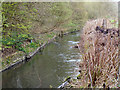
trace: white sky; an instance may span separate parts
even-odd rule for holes
[[[0,1],[5,2],[119,2],[120,0],[0,0]]]

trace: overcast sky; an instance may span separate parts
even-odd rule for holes
[[[11,2],[9,1],[16,2],[116,2],[120,1],[120,0],[0,0],[0,1],[5,2]]]

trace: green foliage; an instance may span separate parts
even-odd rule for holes
[[[71,22],[71,23],[68,24],[68,26],[73,26],[73,27],[77,25],[75,24]]]
[[[32,9],[34,10],[32,11],[37,12],[37,9],[35,8]]]
[[[25,49],[22,47],[18,47],[18,50],[21,51],[25,52]]]
[[[28,16],[26,16],[26,8],[19,7],[22,6],[20,5],[24,6],[24,3],[13,2],[9,3],[11,2],[4,2],[2,5],[2,10],[3,22],[2,20],[3,24],[3,32],[2,30],[3,36],[3,44],[5,45],[9,45],[7,46],[13,45],[18,41],[19,43],[19,41],[21,42],[22,40],[20,39],[23,39],[23,41],[27,38],[28,38],[27,35],[28,32],[29,34],[28,29],[30,29],[31,26],[29,24]],[[28,8],[27,5],[26,7]]]
[[[32,42],[32,44],[31,42],[29,46],[32,48],[38,47],[38,45],[36,43]]]
[[[6,63],[9,64],[10,64],[11,57],[7,57],[6,59]],[[3,63],[4,65],[4,62]]]
[[[44,2],[36,3],[29,3],[11,2],[3,2],[2,4],[2,8],[0,8],[1,11],[2,9],[2,22],[3,26],[2,35],[2,42],[4,47],[6,48],[10,48],[14,47],[19,50],[22,51],[26,52],[22,46],[23,42],[25,42],[25,40],[32,40],[33,38],[33,36],[39,35],[39,33],[46,31],[51,33],[47,33],[46,38],[51,38],[55,35],[54,30],[54,29],[60,28],[64,29],[68,28],[71,31],[77,30],[81,28],[84,23],[89,18],[95,18],[101,15],[101,9],[95,11],[94,8],[98,6],[103,8],[106,7],[105,4],[91,3],[80,3],[62,2],[57,2],[49,3],[51,2],[42,3]],[[30,45],[31,48],[36,47],[37,47],[35,43],[33,41]],[[42,43],[46,42],[42,39],[38,41],[41,41]],[[110,5],[112,4],[107,4]],[[52,31],[53,29],[53,32],[50,31]],[[106,11],[108,10],[104,10]],[[108,12],[104,12],[106,13]],[[96,14],[97,12],[97,16]],[[31,34],[32,36],[30,36]],[[36,36],[35,38],[37,38]]]
[[[81,79],[81,75],[80,73],[77,77],[77,79]]]
[[[27,40],[28,39],[32,39],[32,37],[31,37],[27,34],[17,34],[17,35],[14,33],[11,34],[10,32],[11,36],[8,38],[3,38],[2,43],[4,44],[2,45],[11,46],[17,44],[21,45],[23,41]]]
[[[4,65],[4,61],[2,61],[2,65]]]
[[[7,60],[6,63],[9,64],[10,62],[10,60]]]
[[[51,34],[47,34],[47,37],[51,38],[54,37],[55,33],[53,32],[49,33]]]
[[[111,20],[111,23],[114,23],[115,21],[116,20]]]

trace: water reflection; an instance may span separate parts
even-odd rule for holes
[[[72,46],[77,44],[80,38],[78,37],[80,37],[79,33],[74,33],[76,34],[72,34],[62,37],[64,38],[59,38],[54,41],[47,46],[46,47],[41,54],[41,52],[40,52],[35,55],[30,61],[24,64],[23,64],[16,68],[13,68],[3,73],[3,85],[1,85],[5,88],[41,88],[49,88],[50,84],[51,85],[54,87],[56,87],[60,85],[64,79],[65,77],[70,76],[74,77],[75,71],[78,67],[77,68],[76,62],[80,61],[80,54],[78,49],[72,48]]]

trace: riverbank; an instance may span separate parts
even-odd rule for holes
[[[3,88],[20,88],[18,87],[25,88],[50,88],[51,85],[53,88],[57,88],[60,84],[61,85],[65,78],[68,76],[75,78],[78,74],[79,73],[75,71],[78,70],[79,66],[75,64],[78,62],[80,62],[80,57],[79,59],[80,54],[78,49],[77,48],[73,48],[78,42],[80,38],[80,32],[76,32],[74,33],[69,33],[68,35],[64,35],[61,39],[61,37],[56,37],[55,40],[51,41],[51,43],[47,44],[44,49],[41,50],[37,53],[26,63],[22,63],[2,73],[2,77],[3,79],[2,84],[3,82]]]
[[[0,70],[0,72],[6,71],[7,70],[15,66],[16,66],[21,63],[24,63],[30,60],[30,58],[31,58],[38,52],[42,49],[48,44],[52,41],[57,37],[63,37],[61,36],[66,35],[70,33],[78,32],[80,30],[69,30],[65,31],[63,33],[63,31],[59,33],[57,33],[53,35],[49,34],[49,38],[47,33],[46,37],[45,35],[44,38],[45,39],[39,42],[39,44],[40,42],[39,47],[35,47],[34,49],[34,47],[29,49],[32,49],[27,52],[29,53],[26,53],[19,51],[13,53],[8,55],[9,56],[4,57],[2,61],[5,61],[7,62],[5,63],[2,62],[2,70]],[[9,62],[6,61],[8,61],[9,59]],[[28,48],[27,46],[26,48]]]
[[[70,85],[74,87],[75,88],[118,88],[119,86],[118,80],[119,78],[119,60],[118,56],[119,48],[118,49],[119,41],[119,31],[117,27],[115,27],[117,23],[118,22],[111,22],[111,20],[107,19],[98,19],[96,20],[88,21],[85,25],[83,29],[83,31],[80,42],[79,47],[80,51],[82,55],[82,60],[79,64],[79,74],[76,80],[72,81]]]

